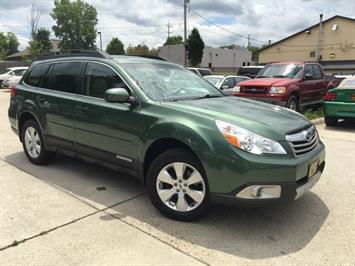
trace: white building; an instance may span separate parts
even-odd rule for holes
[[[242,66],[251,65],[252,61],[252,53],[246,49],[242,48],[233,49],[205,47],[203,51],[203,55],[202,60],[200,66],[212,69],[214,71],[226,72],[235,71]],[[159,48],[159,56],[164,58],[171,62],[179,64],[184,66],[184,47],[181,43],[181,45],[169,45]]]

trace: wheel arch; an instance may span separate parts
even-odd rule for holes
[[[43,135],[43,129],[41,124],[39,121],[39,120],[33,112],[29,110],[25,110],[19,115],[18,122],[18,133],[20,141],[22,142],[22,138],[21,140],[23,125],[24,125],[26,121],[31,120],[31,119],[35,121],[38,125],[39,126],[42,133]]]

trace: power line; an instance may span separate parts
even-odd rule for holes
[[[195,11],[191,9],[190,11],[196,15],[203,19],[207,22],[223,30],[228,33],[236,35],[242,38],[248,39],[248,36],[243,35],[229,30],[211,21],[205,17],[201,15]],[[251,38],[249,39],[258,42],[264,43],[268,43],[269,42],[259,40],[257,39]]]

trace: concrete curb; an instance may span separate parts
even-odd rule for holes
[[[319,118],[311,120],[311,122],[315,125],[323,124],[324,122],[324,118],[322,117],[320,118]]]

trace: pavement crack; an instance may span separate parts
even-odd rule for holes
[[[173,245],[167,241],[163,240],[148,232],[147,232],[140,228],[126,221],[119,217],[118,217],[114,214],[108,212],[107,213],[105,209],[103,212],[108,215],[135,229],[147,235],[164,244],[165,244],[181,253],[193,259],[194,259],[203,264],[210,266],[211,264],[199,258],[192,255],[177,247]]]
[[[98,209],[98,208],[92,206],[93,208],[97,210],[95,211],[80,217],[72,220],[68,222],[57,226],[47,230],[42,231],[39,233],[30,237],[25,238],[21,240],[14,240],[11,244],[1,247],[0,248],[0,252],[9,248],[14,247],[15,247],[28,241],[47,234],[51,232],[75,223],[82,220],[101,212],[105,212],[109,209],[117,206],[144,195],[144,193],[140,193],[140,194],[135,195],[123,201],[114,204],[109,206],[102,209]],[[91,206],[92,205],[88,204],[89,205]]]

